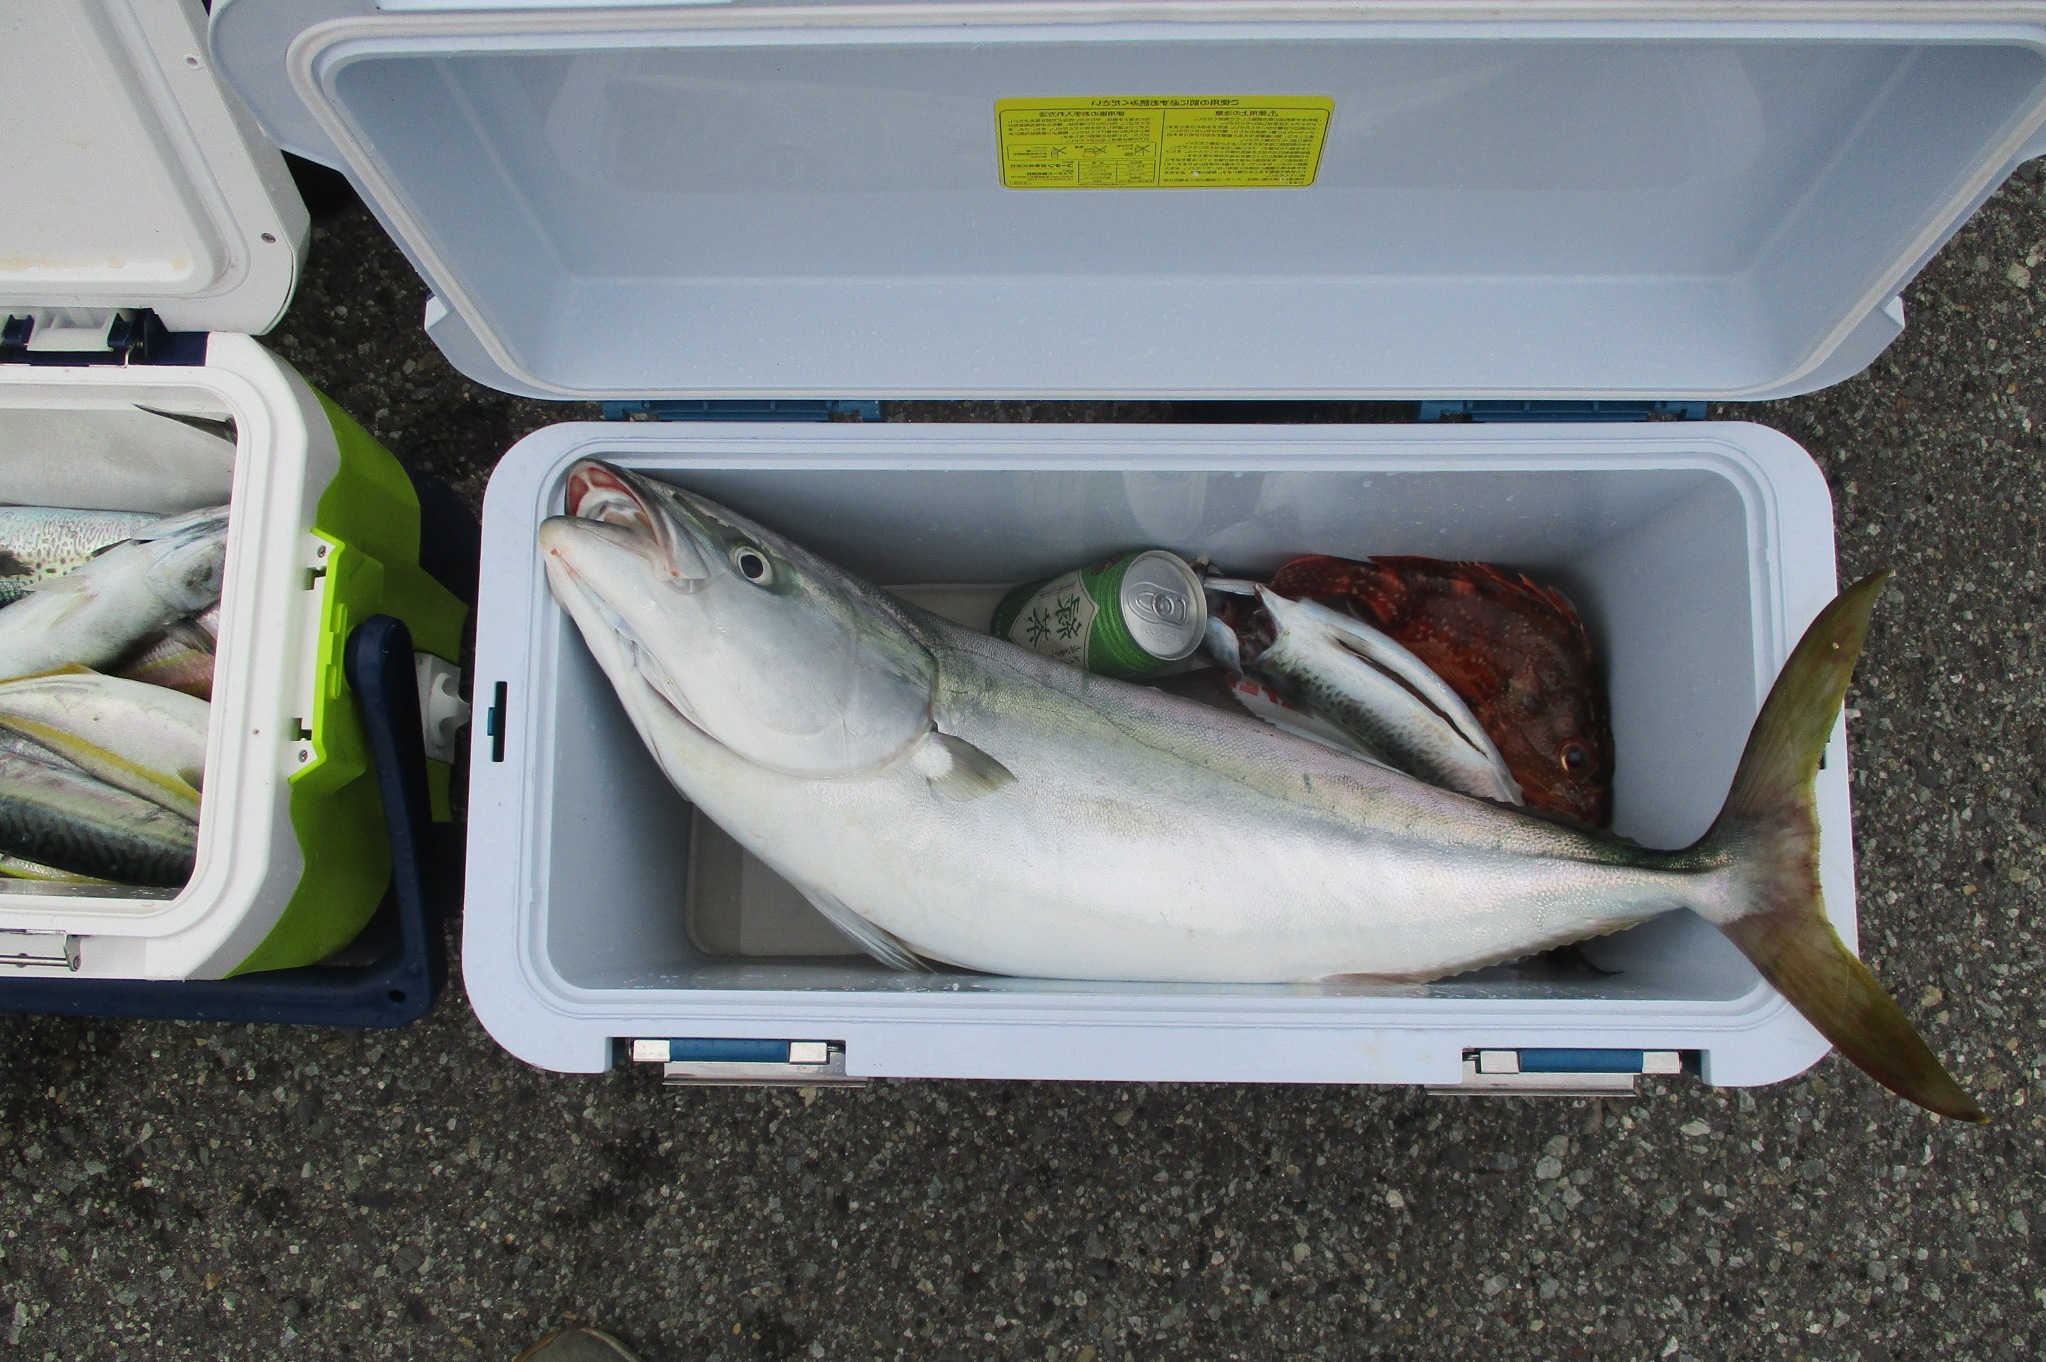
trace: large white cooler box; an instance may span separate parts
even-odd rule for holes
[[[227,0],[214,14],[214,51],[280,144],[347,171],[432,287],[428,330],[465,373],[511,393],[620,400],[1046,396],[1569,400],[1770,398],[1858,373],[1902,329],[1901,287],[2035,144],[2046,109],[2046,7],[1954,5],[857,4],[585,7],[345,0]],[[1412,553],[1496,560],[1560,581],[1582,610],[1609,669],[1618,758],[1616,830],[1662,846],[1689,842],[1717,811],[1753,713],[1792,641],[1835,588],[1831,505],[1819,470],[1790,440],[1752,424],[1271,427],[567,424],[537,432],[509,453],[487,492],[477,677],[464,959],[468,997],[496,1039],[536,1065],[594,1072],[621,1055],[755,1063],[729,1072],[866,1075],[1478,1083],[1478,1053],[1686,1054],[1711,1083],[1769,1083],[1809,1067],[1826,1045],[1704,922],[1680,913],[1588,947],[1603,976],[1506,967],[1423,986],[1202,987],[895,974],[835,943],[667,787],[545,583],[532,543],[575,457],[605,456],[722,499],[852,569],[970,617],[1002,586],[1132,546],[1160,545],[1253,571],[1297,553]],[[1240,128],[1177,154],[1130,131],[1108,170],[1007,111],[1222,108],[1327,111],[1323,133],[1284,132],[1291,161]],[[1855,913],[1844,736],[1819,777],[1829,912],[1851,942]],[[1163,187],[1222,167],[1227,187]]]

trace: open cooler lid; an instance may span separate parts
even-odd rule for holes
[[[1013,396],[1769,398],[1817,388],[1859,371],[1902,329],[1898,291],[2035,144],[2046,109],[2046,5],[1939,3],[1395,3],[1378,0],[998,0],[589,6],[494,0],[222,0],[211,35],[224,69],[282,145],[346,171],[434,289],[428,326],[458,368],[496,389],[545,397]]]
[[[0,312],[37,319],[29,348],[40,348],[59,329],[104,328],[113,308],[149,308],[170,331],[266,332],[281,316],[293,291],[308,219],[281,157],[216,80],[204,41],[205,15],[198,0],[38,0],[0,8],[0,259]]]

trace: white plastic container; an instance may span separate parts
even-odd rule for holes
[[[55,486],[54,504],[162,511],[227,501],[232,506],[196,867],[179,891],[42,890],[13,882],[0,897],[0,978],[56,975],[84,980],[220,978],[252,963],[307,963],[351,938],[384,892],[378,882],[364,904],[355,879],[376,876],[374,863],[313,885],[293,815],[306,818],[312,802],[294,806],[293,784],[328,762],[350,763],[350,735],[327,731],[328,705],[314,695],[336,666],[333,558],[351,548],[311,532],[342,465],[344,438],[305,381],[249,337],[274,325],[292,294],[308,222],[281,158],[214,79],[197,1],[75,0],[9,8],[0,17],[0,72],[10,93],[0,123],[8,153],[0,193],[0,314],[25,342],[0,355],[0,412],[63,413],[65,438],[92,446],[113,416],[138,407],[235,423],[233,472],[193,501],[184,477],[138,475],[113,492],[73,466],[34,480]],[[109,465],[148,468],[151,449],[109,438]],[[0,461],[62,462],[64,452],[10,442]],[[121,336],[150,335],[132,349]]]
[[[215,11],[214,50],[279,143],[347,171],[432,286],[427,328],[463,372],[508,392],[576,398],[947,397],[1768,398],[1806,391],[1857,373],[1902,329],[1901,287],[2036,143],[2046,112],[2046,5],[946,3],[502,8],[423,0],[229,0]],[[1421,987],[1192,987],[895,974],[830,949],[765,878],[696,832],[543,584],[532,542],[573,457],[608,456],[707,492],[882,583],[984,587],[1048,574],[1107,551],[1153,544],[1255,570],[1302,551],[1473,556],[1554,574],[1579,603],[1612,670],[1619,830],[1664,846],[1690,841],[1718,808],[1753,713],[1793,639],[1834,589],[1831,506],[1816,468],[1790,441],[1752,425],[1329,428],[556,426],[526,439],[502,463],[487,495],[476,695],[501,694],[473,755],[465,961],[469,997],[494,1037],[537,1065],[602,1070],[624,1042],[739,1038],[838,1043],[847,1074],[1459,1083],[1486,1048],[1691,1052],[1709,1082],[1768,1083],[1808,1067],[1825,1043],[1703,922],[1678,914],[1589,948],[1612,975],[1579,980],[1497,970]],[[1017,190],[998,108],[1090,97],[1154,102],[1194,96],[1327,104],[1311,180],[1285,188]],[[1854,912],[1844,741],[1837,738],[1820,781],[1826,901],[1851,941]]]
[[[1657,845],[1687,845],[1716,814],[1752,717],[1797,633],[1834,591],[1830,502],[1818,470],[1790,440],[1758,426],[1696,424],[1635,427],[1188,427],[722,426],[694,430],[591,424],[552,426],[516,446],[494,476],[484,510],[488,577],[479,605],[478,678],[505,681],[502,760],[487,738],[473,754],[465,944],[466,990],[491,1034],[526,1060],[567,1071],[605,1068],[614,1037],[773,1036],[841,1041],[855,1074],[1456,1083],[1466,1048],[1615,1046],[1703,1052],[1712,1082],[1761,1082],[1803,1069],[1826,1047],[1713,929],[1685,913],[1591,946],[1593,960],[1619,973],[1597,981],[1525,980],[1504,969],[1422,987],[1110,985],[891,972],[845,946],[837,957],[778,958],[772,938],[745,955],[707,956],[686,931],[690,811],[654,765],[572,625],[553,603],[531,543],[540,518],[560,511],[562,477],[573,459],[596,455],[659,474],[756,516],[850,569],[883,583],[1016,583],[1138,543],[1267,571],[1297,551],[1413,553],[1504,561],[1565,584],[1607,657],[1617,751],[1616,830]],[[1854,900],[1844,738],[1821,775],[1822,879],[1838,927],[1852,940]]]

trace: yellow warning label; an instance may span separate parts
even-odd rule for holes
[[[1002,184],[1015,189],[1262,188],[1304,187],[1313,184],[1334,104],[1330,98],[1295,96],[1132,96],[1001,99],[995,105]]]

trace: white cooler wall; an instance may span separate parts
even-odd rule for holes
[[[604,1066],[612,1037],[738,1035],[863,1040],[848,1052],[856,1072],[1451,1081],[1462,1046],[1606,1044],[1705,1051],[1719,1081],[1763,1081],[1798,1071],[1825,1047],[1709,926],[1684,913],[1589,947],[1617,975],[1584,982],[1489,971],[1425,986],[1204,987],[896,974],[860,957],[706,957],[684,932],[688,810],[655,767],[572,625],[549,597],[532,542],[538,520],[559,510],[561,473],[576,455],[609,456],[724,500],[850,568],[883,581],[1016,581],[1141,542],[1212,554],[1229,567],[1267,569],[1295,552],[1410,552],[1488,558],[1552,574],[1577,596],[1610,662],[1621,772],[1616,828],[1654,842],[1689,841],[1714,815],[1751,719],[1794,635],[1833,592],[1830,504],[1819,472],[1792,442],[1755,426],[1523,428],[709,427],[694,431],[616,425],[551,427],[517,446],[494,476],[485,509],[485,597],[479,610],[478,695],[508,683],[505,760],[479,736],[473,767],[464,967],[473,1006],[500,1042],[535,1063],[577,1070]],[[1852,932],[1854,898],[1843,739],[1821,779],[1827,902],[1844,932]],[[1264,1070],[1203,1068],[1201,1054],[1264,1055]]]
[[[338,469],[338,447],[319,401],[303,379],[248,336],[211,336],[205,366],[0,366],[0,407],[52,411],[140,406],[232,417],[238,437],[219,643],[196,862],[192,879],[173,895],[159,899],[23,893],[0,896],[0,927],[72,934],[80,939],[78,974],[91,978],[218,978],[237,966],[271,930],[297,885],[305,866],[289,816],[288,764],[308,659],[295,644],[305,637],[306,541],[316,502]],[[0,459],[33,458],[42,451],[9,448]]]

